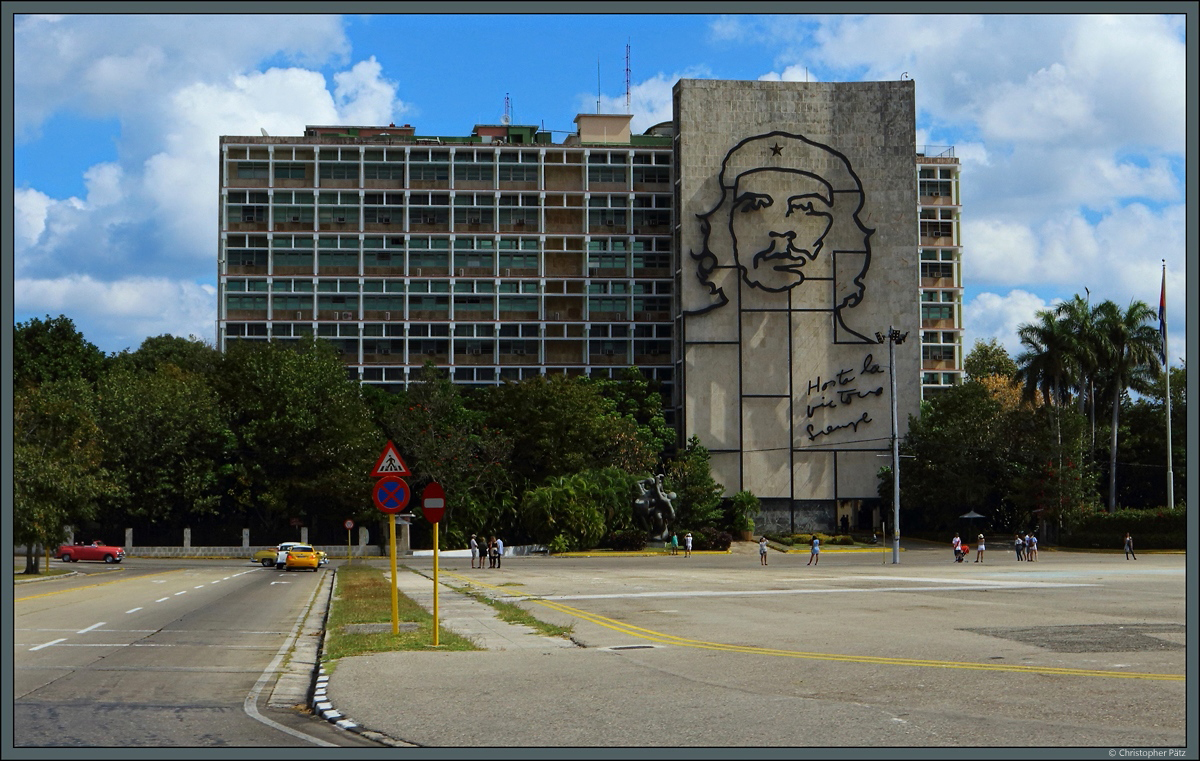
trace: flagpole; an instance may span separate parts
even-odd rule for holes
[[[1164,362],[1164,368],[1166,399],[1167,461],[1167,496],[1168,508],[1173,509],[1175,505],[1173,497],[1172,441],[1171,432],[1171,402],[1167,340],[1165,273],[1165,258],[1163,264],[1163,277],[1160,298],[1160,326],[1162,333],[1162,355]]]

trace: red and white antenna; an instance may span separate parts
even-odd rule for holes
[[[506,92],[504,104],[504,112],[502,118],[502,124],[507,125],[511,124],[512,118],[510,96]]]
[[[626,50],[625,82],[626,88],[625,92],[626,108],[626,113],[631,115],[631,104],[630,100],[631,84],[630,51],[630,46],[627,41]]]

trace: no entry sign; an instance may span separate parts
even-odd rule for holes
[[[411,492],[407,483],[402,479],[396,476],[386,476],[378,480],[373,488],[372,495],[376,505],[384,513],[393,514],[402,511],[409,503],[411,496]]]
[[[445,497],[443,488],[436,482],[431,482],[424,490],[422,496],[422,511],[425,518],[432,523],[437,523],[441,521],[444,515],[445,505]]]

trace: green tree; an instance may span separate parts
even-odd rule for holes
[[[1109,380],[1112,410],[1109,469],[1108,512],[1115,512],[1117,492],[1116,484],[1119,420],[1122,395],[1131,387],[1136,391],[1148,390],[1153,381],[1153,376],[1161,372],[1158,351],[1161,345],[1160,335],[1154,322],[1158,313],[1142,301],[1134,300],[1124,312],[1112,301],[1105,301],[1097,307],[1096,323],[1100,341],[1100,355]]]
[[[105,369],[106,356],[76,329],[72,320],[62,315],[52,319],[48,314],[45,320],[36,318],[14,325],[13,356],[13,387],[17,388],[27,385],[36,385],[53,380],[81,379],[94,383]]]
[[[628,473],[648,472],[659,458],[656,441],[640,429],[634,416],[619,414],[615,401],[602,395],[596,385],[585,380],[555,375],[536,377],[494,388],[483,389],[476,402],[486,414],[487,426],[503,431],[513,442],[512,471],[519,477],[521,486],[534,486],[549,478],[571,475],[583,471],[615,466]]]
[[[308,526],[323,521],[338,522],[348,515],[360,518],[371,514],[369,471],[384,443],[362,399],[358,382],[350,379],[336,351],[326,342],[318,340],[288,345],[240,341],[229,344],[213,382],[237,440],[227,492],[226,514],[232,517],[238,510],[254,516],[261,525],[282,528],[289,517],[308,518]]]
[[[972,350],[964,360],[964,369],[971,380],[978,380],[995,374],[1010,379],[1017,374],[1017,365],[1009,356],[1005,348],[993,337],[986,342],[981,339],[977,339]]]
[[[204,377],[211,377],[219,365],[221,354],[216,348],[195,336],[184,338],[165,334],[145,339],[135,352],[123,351],[111,357],[111,365],[137,371],[152,372],[167,364],[171,364],[186,372],[199,374]]]
[[[154,369],[135,371],[120,362],[98,382],[98,417],[106,435],[105,467],[120,478],[125,488],[104,506],[111,522],[130,521],[184,525],[189,518],[218,512],[221,501],[221,475],[236,441],[227,424],[217,396],[204,377],[167,362]]]
[[[725,488],[713,479],[709,463],[709,451],[702,445],[697,437],[693,436],[688,441],[683,451],[667,463],[664,475],[664,486],[667,492],[675,492],[677,496],[673,503],[676,515],[675,524],[687,528],[716,527],[722,517],[722,496]]]
[[[751,492],[743,490],[734,495],[730,502],[730,508],[729,523],[732,530],[739,532],[749,532],[755,529],[755,517],[761,512],[761,506],[759,498]]]
[[[581,472],[568,476],[551,478],[544,484],[527,492],[521,514],[525,532],[537,543],[576,550],[594,548],[607,533],[632,527],[631,495],[636,479],[616,467]]]
[[[103,434],[96,421],[94,392],[83,378],[47,380],[39,385],[26,384],[14,390],[13,409],[13,540],[27,547],[25,573],[39,573],[37,545],[52,547],[64,539],[67,526],[79,524],[94,515],[96,500],[118,488],[101,465],[104,447]]]

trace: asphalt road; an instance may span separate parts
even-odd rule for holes
[[[240,560],[210,561],[129,558],[118,567],[81,563],[70,565],[80,576],[17,585],[14,599],[13,743],[19,747],[69,746],[166,747],[312,747],[316,745],[373,745],[297,710],[268,709],[265,702],[290,638],[326,571],[281,573]]]
[[[499,570],[471,570],[468,559],[447,559],[439,565],[443,583],[472,586],[517,603],[545,621],[573,626],[578,648],[467,653],[394,653],[342,659],[329,689],[334,705],[348,717],[399,740],[430,747],[816,747],[1106,748],[1186,746],[1185,556],[1076,554],[1043,550],[1038,563],[1017,563],[1010,552],[988,551],[984,563],[953,564],[949,549],[906,550],[894,566],[888,553],[823,553],[818,565],[808,566],[808,553],[769,553],[769,566],[760,567],[755,544],[728,555],[628,558],[512,558]],[[430,567],[429,558],[406,558],[412,568]]]

